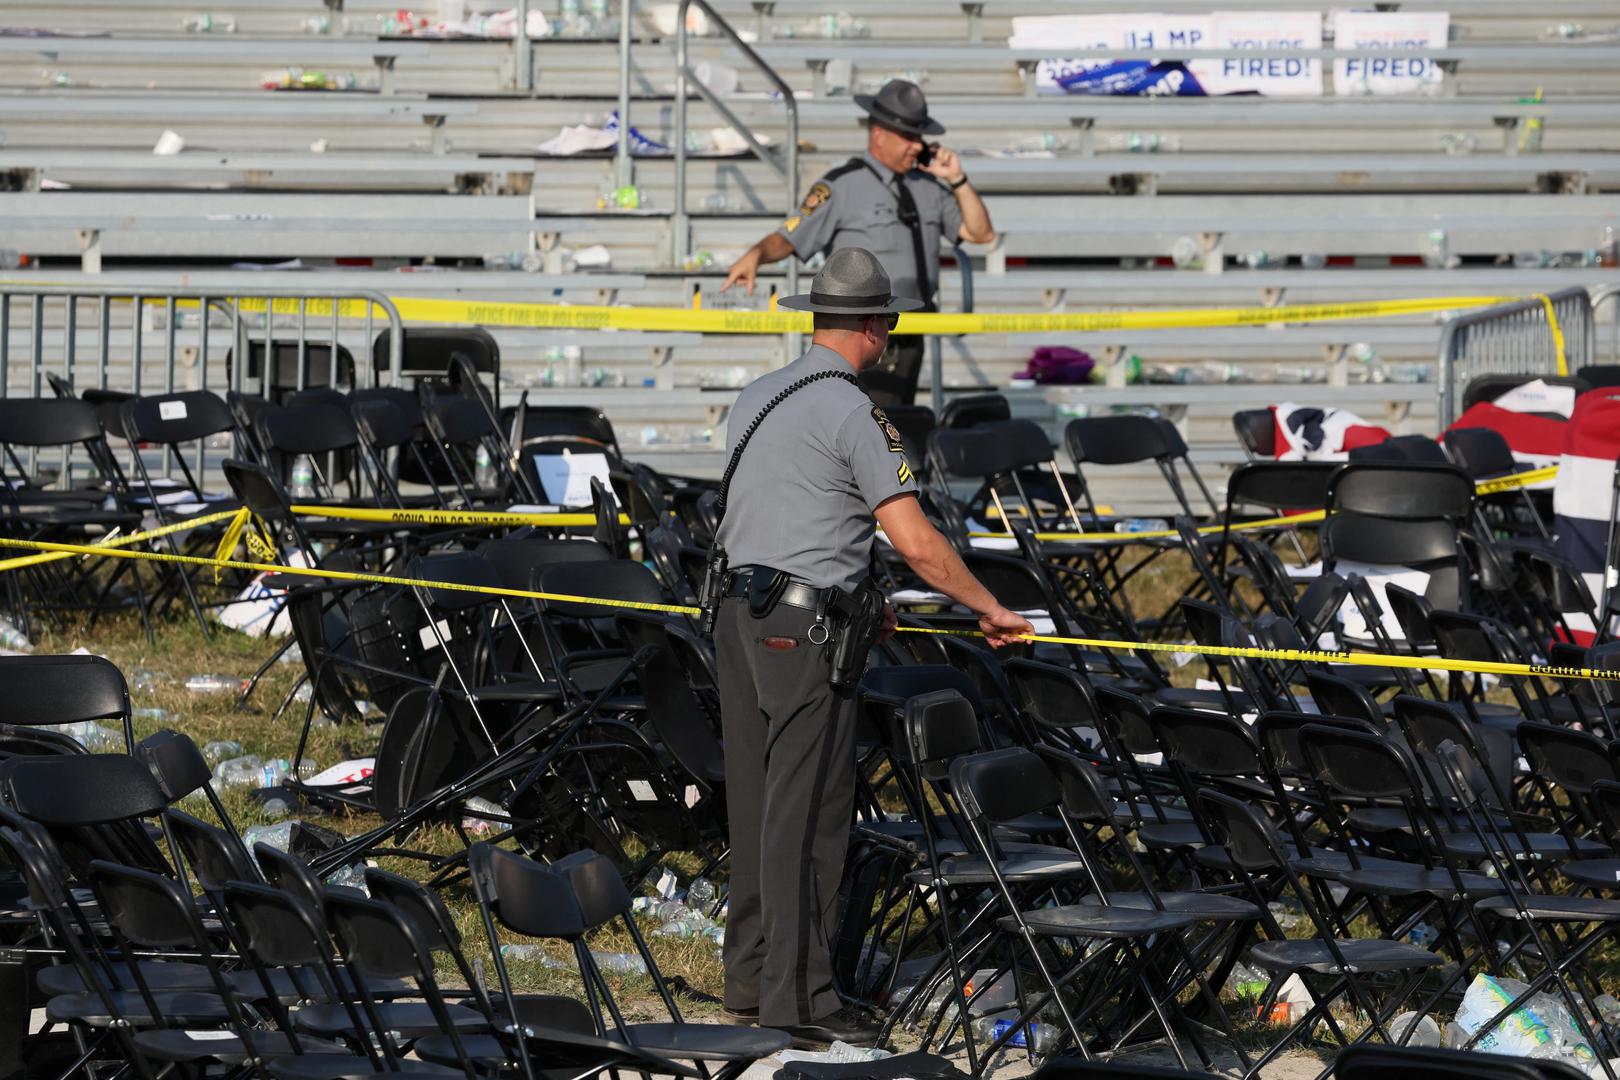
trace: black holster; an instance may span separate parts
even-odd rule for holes
[[[881,628],[885,603],[884,594],[870,581],[865,581],[850,594],[836,589],[828,591],[834,596],[834,631],[829,647],[830,665],[829,682],[835,689],[846,690],[856,685],[864,673],[868,654]]]

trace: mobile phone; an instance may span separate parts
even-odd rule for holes
[[[917,166],[925,166],[931,163],[935,153],[939,146],[936,142],[929,144],[925,144],[923,148],[919,153],[916,160]]]

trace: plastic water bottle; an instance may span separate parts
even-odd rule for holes
[[[477,815],[489,815],[502,816],[506,813],[500,805],[480,797],[471,797],[463,803],[464,810],[473,812]],[[464,816],[461,822],[462,829],[475,834],[483,834],[491,832],[502,827],[498,821],[494,821],[482,816]]]
[[[0,616],[0,647],[19,652],[30,652],[34,647],[33,643],[16,623],[4,616]]]
[[[1114,530],[1118,533],[1137,533],[1165,531],[1169,529],[1169,523],[1163,519],[1132,518],[1117,523]]]
[[[591,955],[599,969],[605,973],[636,974],[646,974],[647,968],[644,960],[637,954],[621,952],[607,952],[592,950]]]
[[[1032,1021],[1018,1027],[1006,1043],[1006,1047],[1028,1048],[1036,1054],[1046,1054],[1056,1045],[1058,1038],[1057,1028],[1053,1024],[1037,1021]],[[973,1029],[976,1037],[989,1044],[1014,1029],[1017,1014],[1003,1014],[999,1016],[984,1016],[973,1021]]]
[[[607,0],[590,0],[588,12],[588,31],[595,35],[607,37],[616,35],[619,30],[618,20],[614,15]]]
[[[213,694],[238,691],[243,681],[228,676],[216,674],[197,674],[187,677],[185,687],[189,692],[201,694]]]
[[[243,755],[243,746],[235,740],[216,740],[207,743],[202,748],[202,753],[206,762],[212,767],[218,767],[223,762]]]
[[[579,0],[559,0],[559,31],[562,36],[583,36],[585,29],[581,13]]]
[[[693,909],[707,914],[713,906],[716,898],[717,892],[714,885],[707,878],[699,877],[693,880],[687,891],[687,903]]]
[[[481,441],[477,447],[475,455],[474,486],[479,489],[486,490],[494,489],[497,485],[497,475],[493,457],[488,447]]]
[[[306,454],[300,454],[295,459],[291,470],[289,494],[294,499],[310,499],[316,497],[315,484],[315,470],[312,458]]]
[[[163,708],[151,707],[134,709],[131,715],[133,719],[152,723],[156,725],[170,725],[178,720],[177,714]]]
[[[182,28],[188,32],[204,33],[215,32],[232,33],[236,31],[237,25],[234,18],[227,16],[215,16],[209,13],[199,13],[186,17],[182,22]]]
[[[1049,132],[1022,137],[1014,143],[1013,150],[1020,152],[1043,152],[1065,150],[1069,144],[1067,140],[1053,133]]]
[[[111,731],[94,721],[85,721],[70,724],[56,725],[51,729],[73,738],[91,753],[104,753],[117,752],[124,749],[124,741],[122,735]]]
[[[245,755],[221,761],[214,769],[214,776],[217,787],[224,789],[246,787],[255,783],[264,766],[263,760],[257,755]]]

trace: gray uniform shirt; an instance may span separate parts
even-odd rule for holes
[[[762,421],[743,453],[732,479],[719,538],[733,569],[765,565],[817,586],[854,586],[867,576],[877,505],[898,494],[917,492],[917,484],[902,448],[899,433],[862,390],[841,379],[824,379],[790,395]],[[830,349],[813,344],[797,361],[760,377],[741,391],[727,424],[727,460],[741,434],[770,400],[796,381],[823,370],[853,372],[846,361]]]
[[[776,232],[790,242],[798,258],[805,260],[817,252],[853,246],[866,248],[878,258],[889,278],[895,296],[932,301],[938,284],[940,267],[939,239],[957,240],[963,218],[953,192],[933,176],[915,169],[902,177],[867,153],[860,160],[866,164],[847,163],[830,171],[812,186],[798,211],[780,226]],[[917,282],[915,253],[910,230],[899,219],[896,185],[904,182],[918,208],[928,282]]]

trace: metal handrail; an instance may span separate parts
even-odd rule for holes
[[[784,216],[791,215],[799,202],[798,139],[799,119],[797,102],[792,89],[706,0],[680,0],[676,14],[676,60],[674,158],[675,165],[674,194],[675,263],[682,266],[691,254],[690,227],[686,204],[687,130],[688,82],[698,85],[700,96],[743,136],[753,154],[783,175],[786,182],[788,197]],[[743,55],[779,92],[788,113],[784,161],[778,162],[728,108],[691,71],[689,66],[687,12],[693,5],[697,6]],[[798,288],[798,268],[796,260],[789,260],[787,275],[789,293],[796,293]],[[627,70],[629,60],[627,52],[622,61]]]

